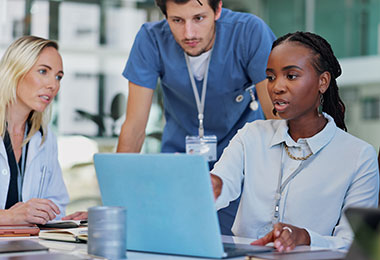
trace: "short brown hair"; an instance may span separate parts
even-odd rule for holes
[[[155,0],[156,4],[160,9],[165,16],[167,16],[166,4],[168,1],[172,1],[177,4],[184,4],[190,1],[191,0]],[[208,0],[208,3],[215,13],[221,0]],[[203,0],[197,0],[201,5]]]

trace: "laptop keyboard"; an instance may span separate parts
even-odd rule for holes
[[[239,256],[244,256],[248,254],[270,252],[274,250],[274,248],[265,246],[256,246],[245,244],[224,243],[223,243],[224,251],[226,254],[225,258],[227,258]]]

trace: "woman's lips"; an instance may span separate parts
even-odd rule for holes
[[[274,107],[278,112],[282,112],[283,111],[288,107],[289,103],[290,102],[282,101],[275,101],[274,103]]]

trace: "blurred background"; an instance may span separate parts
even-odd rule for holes
[[[92,161],[93,154],[99,152],[112,152],[116,150],[117,138],[125,115],[128,92],[128,81],[121,76],[136,34],[142,24],[147,21],[156,21],[164,18],[152,0],[0,0],[0,57],[13,40],[21,36],[30,34],[57,40],[63,57],[65,76],[61,84],[61,89],[54,103],[52,126],[58,137],[59,158],[71,199],[67,213],[86,209],[90,206],[101,204],[99,190]],[[369,142],[378,150],[380,146],[380,0],[223,0],[224,7],[237,11],[253,13],[263,19],[277,36],[300,30],[318,33],[329,41],[342,66],[343,74],[338,80],[341,95],[346,105],[346,123],[350,133]],[[160,137],[164,122],[160,89],[155,94],[147,130],[147,137],[143,147],[143,153],[156,153],[160,151]]]

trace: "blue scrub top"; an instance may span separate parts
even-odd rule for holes
[[[244,90],[253,84],[260,82],[266,78],[265,72],[267,61],[275,36],[267,25],[259,18],[251,14],[234,12],[223,8],[221,16],[216,22],[216,37],[210,63],[204,115],[204,121],[205,135],[215,134],[218,139],[217,153],[218,159],[229,141],[245,123],[258,119],[265,119],[261,106],[257,111],[253,111],[248,107],[251,100],[249,92]],[[187,69],[183,50],[173,37],[166,19],[158,22],[145,23],[138,32],[123,74],[127,79],[135,84],[152,89],[156,88],[158,78],[161,79],[163,93],[166,124],[164,130],[162,140],[162,152],[185,152],[185,135],[198,135],[198,112]],[[196,81],[199,93],[201,93],[202,81]],[[236,102],[236,96],[243,95],[244,99],[240,102]]]

